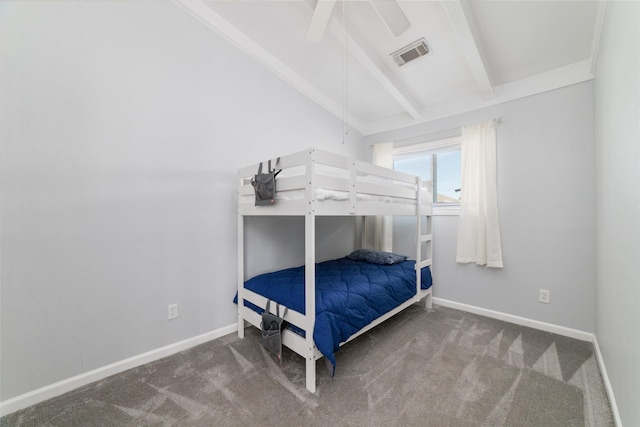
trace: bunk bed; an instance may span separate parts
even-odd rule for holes
[[[327,329],[323,319],[316,319],[316,301],[325,299],[322,276],[326,267],[356,269],[356,274],[374,278],[401,276],[402,290],[388,288],[391,284],[384,283],[375,287],[396,295],[398,300],[390,306],[379,308],[373,307],[373,312],[377,312],[372,320],[371,313],[355,322],[344,331],[329,339],[338,340],[341,345],[355,338],[415,303],[424,300],[427,308],[431,308],[432,200],[430,183],[417,177],[342,156],[311,148],[300,152],[277,158],[277,168],[282,171],[277,178],[276,204],[268,206],[255,206],[251,179],[259,169],[259,163],[238,170],[238,220],[237,224],[238,244],[238,336],[243,339],[245,320],[260,329],[261,313],[268,305],[271,313],[276,314],[275,304],[267,304],[270,299],[288,306],[284,320],[295,327],[287,328],[282,332],[282,344],[306,359],[306,388],[313,393],[316,388],[316,360],[324,356],[335,363],[331,352],[318,350],[328,345],[317,346],[319,329]],[[345,258],[316,264],[316,237],[315,220],[317,216],[355,216],[365,218],[384,215],[415,216],[415,256],[413,260],[396,260],[388,266],[386,261],[375,264],[360,260],[356,251]],[[300,287],[297,292],[302,300],[294,301],[290,299],[278,301],[276,296],[268,294],[272,277],[271,272],[249,280],[245,277],[245,216],[303,216],[305,220],[305,264],[301,267],[282,271],[289,282],[295,276]],[[334,319],[329,329],[341,328]],[[378,269],[389,268],[393,271],[378,273]],[[407,282],[406,272],[410,270],[410,282]]]

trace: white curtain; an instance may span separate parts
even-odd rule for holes
[[[373,244],[371,248],[374,249],[392,252],[393,240],[393,233],[392,216],[375,216],[373,222],[373,230],[368,231],[373,234]],[[373,164],[393,169],[393,145],[393,142],[374,144],[373,157]]]
[[[494,120],[463,127],[462,132],[461,161],[461,186],[462,190],[458,231],[456,263],[470,263],[474,262],[479,265],[485,265],[489,267],[502,268],[503,264],[501,250],[497,198],[496,169],[496,133]]]

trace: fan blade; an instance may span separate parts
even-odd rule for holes
[[[411,24],[399,5],[396,0],[370,0],[375,9],[390,31],[396,38],[407,31]]]
[[[330,18],[333,8],[335,4],[335,0],[318,0],[306,35],[306,40],[312,42],[320,42],[324,34]]]

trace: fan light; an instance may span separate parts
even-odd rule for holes
[[[411,24],[396,0],[370,0],[371,4],[394,37],[398,37],[409,29]],[[329,22],[336,0],[318,0],[306,35],[307,41],[318,43],[322,40],[327,26]]]
[[[398,4],[395,0],[370,0],[374,8],[387,27],[394,37],[398,37],[409,29],[410,25],[409,21]]]

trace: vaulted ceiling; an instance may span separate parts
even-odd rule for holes
[[[397,4],[410,23],[409,28],[397,37],[393,35],[374,3],[396,2],[392,0],[352,0],[348,1],[310,0],[235,0],[227,1],[173,0],[203,24],[235,45],[311,99],[365,135],[391,130],[487,106],[589,80],[593,75],[605,1],[586,1],[398,0]],[[400,66],[394,61],[391,54],[422,38],[426,43],[430,53]],[[328,10],[328,24],[320,26],[319,41],[309,41],[306,35],[312,21],[320,16],[320,6]]]

